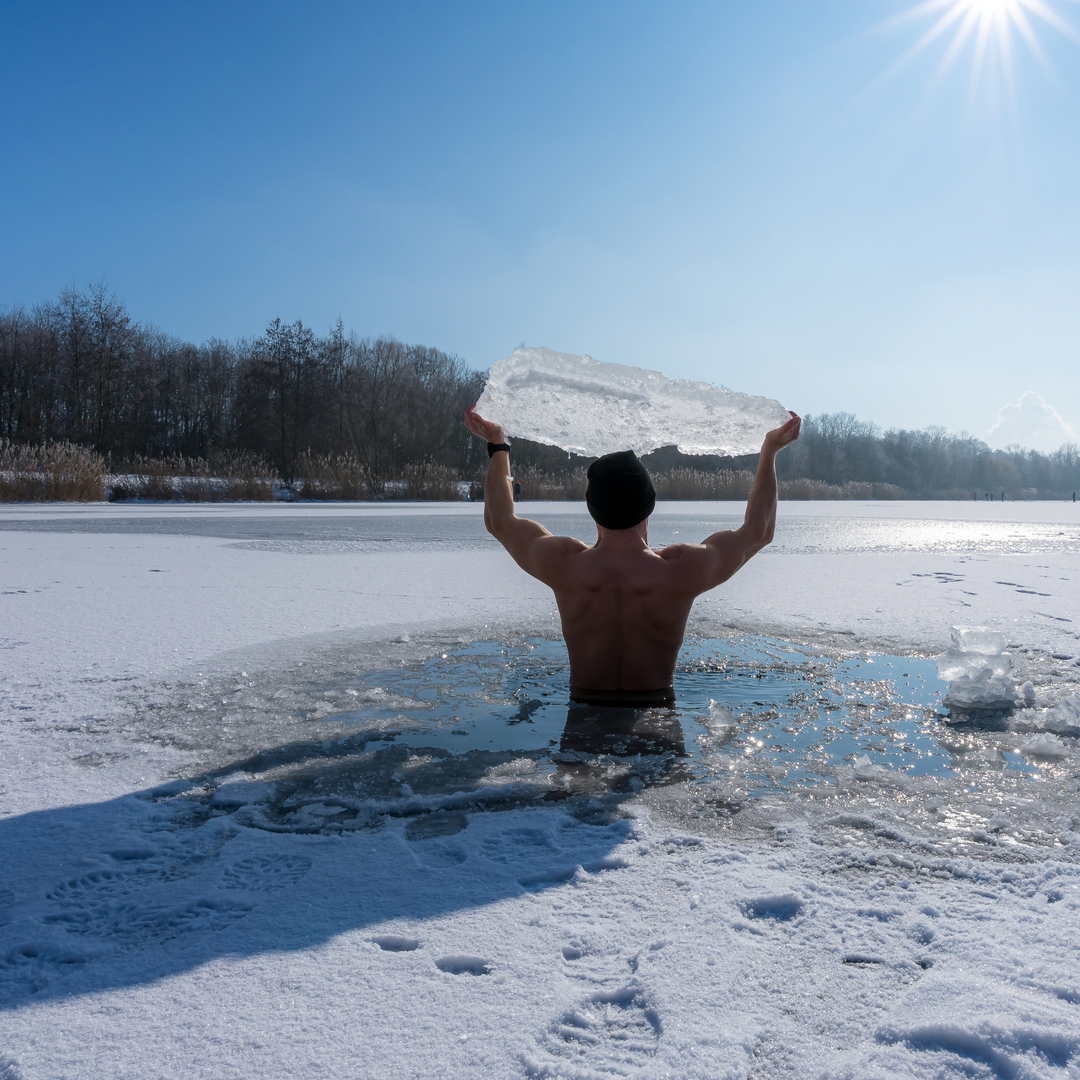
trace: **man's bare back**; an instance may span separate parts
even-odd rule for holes
[[[677,544],[654,552],[647,544],[647,518],[628,528],[607,528],[597,522],[598,540],[592,547],[575,538],[555,536],[538,522],[516,516],[508,452],[493,452],[485,487],[485,524],[523,570],[553,588],[559,609],[570,663],[570,680],[573,691],[670,691],[677,658],[694,598],[729,579],[746,561],[772,540],[775,525],[777,490],[774,462],[778,451],[798,438],[801,419],[793,413],[788,423],[766,435],[742,527],[712,534],[700,544]],[[465,415],[468,429],[491,444],[504,444],[505,436],[500,427],[482,419],[472,407]]]

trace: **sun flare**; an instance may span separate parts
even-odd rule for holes
[[[975,89],[985,80],[992,88],[1001,80],[1009,88],[1012,84],[1016,36],[1020,37],[1045,71],[1052,72],[1050,62],[1036,33],[1036,27],[1045,24],[1080,45],[1080,33],[1046,0],[923,0],[884,25],[883,29],[930,18],[933,22],[893,66],[893,73],[940,40],[946,43],[936,74],[943,77],[970,48],[971,54],[971,89]]]

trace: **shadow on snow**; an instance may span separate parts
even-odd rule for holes
[[[95,804],[50,809],[0,821],[0,850],[7,886],[0,886],[0,1008],[149,983],[225,957],[311,948],[343,934],[379,927],[375,942],[420,939],[424,920],[542,890],[583,875],[613,872],[627,864],[617,851],[635,831],[621,804],[644,786],[677,782],[684,777],[683,731],[670,712],[613,710],[598,724],[595,711],[572,708],[558,755],[410,749],[363,735],[324,743],[295,742],[228,763],[211,772]]]

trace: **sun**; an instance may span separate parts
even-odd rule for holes
[[[938,67],[938,77],[946,74],[966,52],[971,51],[971,89],[975,90],[984,81],[991,87],[1002,81],[1011,88],[1014,63],[1014,39],[1019,36],[1046,71],[1053,72],[1050,63],[1036,33],[1036,28],[1040,23],[1048,25],[1079,45],[1080,33],[1046,0],[923,0],[883,25],[882,30],[929,18],[934,21],[893,66],[890,75],[940,40],[946,42]]]

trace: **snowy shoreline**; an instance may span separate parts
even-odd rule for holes
[[[1063,738],[1069,755],[1003,787],[991,762],[986,786],[857,778],[811,794],[732,807],[703,789],[670,784],[573,808],[559,804],[482,813],[475,801],[387,819],[380,829],[275,833],[244,823],[261,781],[256,751],[298,746],[317,772],[327,757],[259,702],[235,728],[197,708],[219,691],[257,702],[260,679],[287,687],[289,672],[430,655],[456,640],[558,634],[553,599],[483,535],[478,505],[207,505],[2,507],[0,854],[9,868],[0,887],[0,1076],[7,1080],[53,1077],[502,1076],[866,1077],[1075,1076],[1080,1062],[1080,865],[1076,739]],[[783,504],[776,546],[695,607],[694,635],[770,634],[836,655],[880,651],[928,655],[942,651],[956,622],[1002,628],[1047,706],[1080,685],[1080,524],[1069,504]],[[727,527],[742,516],[740,504],[663,504],[653,521],[655,542],[688,539],[683,527]],[[522,507],[555,528],[581,528],[581,505]],[[236,769],[198,787],[216,745]]]

